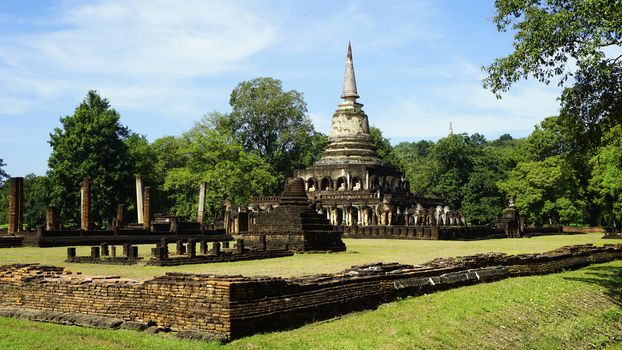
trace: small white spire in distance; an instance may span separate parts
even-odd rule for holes
[[[449,132],[448,136],[453,136],[453,131],[452,122],[450,122],[449,125]]]

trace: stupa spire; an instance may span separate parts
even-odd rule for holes
[[[344,79],[343,90],[341,98],[345,99],[346,101],[350,101],[355,102],[358,97],[355,75],[353,66],[352,55],[351,43],[349,41],[348,47],[346,63],[345,68]]]

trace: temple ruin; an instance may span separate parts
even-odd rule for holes
[[[402,172],[388,165],[379,156],[376,150],[370,133],[368,117],[362,109],[363,105],[357,101],[358,94],[350,44],[347,53],[342,96],[343,102],[340,103],[332,117],[332,126],[329,139],[321,159],[308,168],[294,171],[294,177],[302,178],[307,196],[319,213],[323,215],[335,226],[390,226],[394,225],[411,226],[455,226],[466,225],[466,219],[462,213],[451,209],[443,200],[422,197],[412,193],[408,182]],[[249,210],[251,216],[257,212],[268,211],[278,206],[278,197],[257,197],[252,200]]]

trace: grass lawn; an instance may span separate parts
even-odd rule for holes
[[[378,310],[354,313],[332,320],[312,324],[293,330],[252,336],[223,345],[215,343],[177,340],[167,335],[151,335],[129,331],[93,329],[0,318],[0,349],[231,349],[408,349],[412,348],[435,349],[571,349],[604,348],[622,350],[622,260],[553,275],[516,278],[409,298],[383,305]],[[66,267],[89,275],[118,275],[134,278],[149,278],[170,271],[222,274],[287,276],[340,271],[352,265],[384,261],[416,264],[438,257],[456,256],[492,251],[513,254],[546,251],[565,245],[591,243],[598,245],[615,242],[603,240],[601,232],[588,234],[535,237],[528,239],[503,239],[476,241],[345,240],[349,252],[329,254],[298,254],[292,257],[254,261],[170,267],[115,266],[63,263],[67,248],[22,248],[0,249],[0,264],[36,262]],[[89,247],[78,247],[78,255],[89,255]],[[138,248],[144,256],[150,251],[151,245]]]
[[[115,275],[138,279],[148,279],[169,271],[195,273],[259,276],[298,276],[306,274],[339,272],[353,265],[381,262],[396,262],[412,264],[422,263],[438,257],[460,256],[484,252],[504,252],[510,254],[542,252],[566,245],[591,243],[598,245],[611,242],[601,239],[602,233],[547,236],[519,239],[501,239],[474,241],[449,241],[345,239],[348,251],[341,253],[315,254],[300,254],[290,257],[262,260],[169,267],[97,265],[91,264],[69,264],[64,262],[66,255],[66,247],[48,248],[34,248],[28,247],[0,249],[0,265],[15,263],[37,263],[67,267],[74,272],[80,271],[87,275]],[[153,245],[140,245],[139,250],[140,255],[147,258]],[[90,255],[90,247],[77,247],[78,255]],[[174,245],[169,246],[174,250]],[[121,251],[120,245],[117,250]]]
[[[622,349],[622,260],[608,263],[590,266],[579,270],[543,276],[515,278],[410,298],[383,305],[377,310],[354,313],[335,319],[308,325],[297,329],[248,337],[223,345],[207,342],[183,341],[160,335],[150,335],[134,332],[91,329],[0,318],[0,349],[240,349],[508,349],[584,349],[599,348]]]

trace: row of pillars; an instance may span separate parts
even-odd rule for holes
[[[197,240],[189,239],[186,245],[182,240],[176,240],[176,246],[175,255],[180,256],[185,256],[190,258],[194,258],[197,256],[196,247]],[[166,238],[163,238],[160,243],[156,244],[156,247],[151,249],[152,257],[161,260],[168,259],[170,253],[168,249],[168,242]],[[202,239],[199,243],[201,255],[211,255],[218,256],[221,252],[221,242],[213,242],[211,251],[208,248],[208,242]],[[245,253],[244,240],[238,239],[235,246],[236,253],[240,254]],[[231,244],[227,241],[222,242],[222,249],[229,249]]]
[[[116,246],[114,245],[110,246],[106,243],[103,243],[98,246],[91,246],[91,253],[90,257],[93,259],[98,259],[101,257],[109,257],[113,258],[117,257]],[[123,251],[122,255],[128,259],[132,260],[134,259],[138,259],[138,247],[127,243],[123,245]],[[76,254],[76,247],[68,247],[67,250],[67,260],[70,261],[77,257]]]
[[[9,192],[8,233],[11,234],[17,233],[23,231],[24,219],[24,177],[14,177],[9,179],[10,193]],[[148,230],[151,229],[150,190],[149,186],[143,187],[141,177],[137,175],[136,180],[137,212],[138,224],[143,224],[143,228]],[[91,182],[90,178],[86,177],[81,184],[80,195],[80,201],[81,217],[80,228],[85,231],[92,230],[94,225],[91,209]],[[46,230],[58,230],[60,227],[56,215],[56,209],[49,206],[46,210]],[[201,181],[199,195],[198,223],[203,224],[205,215],[204,209],[205,205],[205,194],[206,184]],[[118,204],[115,219],[115,226],[123,226],[124,221],[125,204]]]
[[[146,230],[151,228],[150,220],[151,216],[150,209],[150,187],[143,187],[141,176],[136,176],[136,188],[137,210],[137,222],[144,225],[143,226]],[[204,212],[205,205],[206,183],[201,181],[199,192],[199,201],[197,217],[200,224],[203,225],[205,216],[205,210]],[[119,216],[119,208],[116,215]]]

